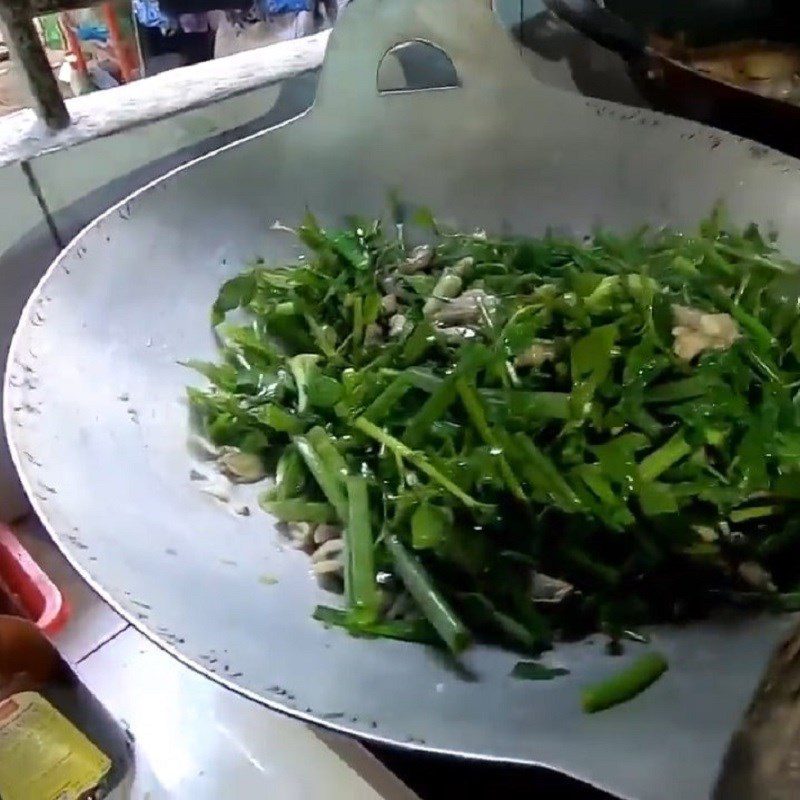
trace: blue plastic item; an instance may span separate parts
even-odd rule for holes
[[[312,4],[311,0],[260,0],[259,4],[267,16],[273,16],[290,13],[294,13],[312,10]]]
[[[162,13],[157,0],[133,0],[133,6],[134,12],[138,21],[142,26],[150,28],[160,27],[166,23],[165,17]]]
[[[83,41],[95,41],[103,43],[108,40],[108,30],[104,25],[90,24],[82,24],[76,27],[76,33],[79,39]]]

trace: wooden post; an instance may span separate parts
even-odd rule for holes
[[[9,46],[13,57],[18,59],[26,75],[36,109],[48,127],[53,130],[58,130],[68,126],[70,119],[65,104],[43,46],[35,27],[30,10],[21,0],[0,0],[0,18],[7,33]]]
[[[760,683],[739,727],[732,737],[713,796],[713,800],[798,800],[800,796],[800,626],[799,624],[776,650],[767,666]]]

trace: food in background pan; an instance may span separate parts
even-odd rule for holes
[[[695,48],[685,46],[678,41],[652,37],[652,43],[658,52],[692,67],[716,80],[741,87],[764,96],[793,103],[800,103],[800,49],[791,45],[764,41],[745,41]]]

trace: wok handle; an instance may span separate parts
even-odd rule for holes
[[[443,107],[471,105],[475,108],[488,108],[490,113],[505,97],[531,93],[531,78],[525,67],[518,47],[498,23],[487,0],[361,0],[350,3],[343,11],[331,34],[320,76],[315,103],[310,116],[318,123],[349,130],[358,129],[358,117],[384,114],[388,104],[418,103],[420,92],[380,94],[378,90],[378,70],[386,55],[399,45],[416,41],[432,44],[448,56],[458,76],[458,88],[445,92],[438,92],[437,103]]]
[[[599,5],[595,0],[544,0],[545,6],[555,15],[566,22],[578,31],[598,44],[618,54],[626,60],[635,60],[649,52],[646,37],[627,21]]]

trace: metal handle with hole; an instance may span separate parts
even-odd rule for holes
[[[488,98],[497,93],[499,87],[520,90],[522,77],[526,89],[530,89],[530,77],[526,75],[518,49],[496,20],[487,0],[438,0],[435,4],[425,0],[373,0],[351,4],[341,16],[331,36],[323,66],[312,116],[336,118],[346,111],[374,107],[377,114],[385,97],[379,97],[376,78],[378,68],[387,53],[399,44],[417,41],[427,42],[444,51],[453,63],[464,92]]]
[[[379,94],[391,94],[405,92],[451,89],[460,87],[461,83],[454,65],[444,50],[432,43],[417,39],[394,46],[388,51],[379,64],[377,74],[377,87]],[[392,70],[395,63],[400,69],[400,74]]]

